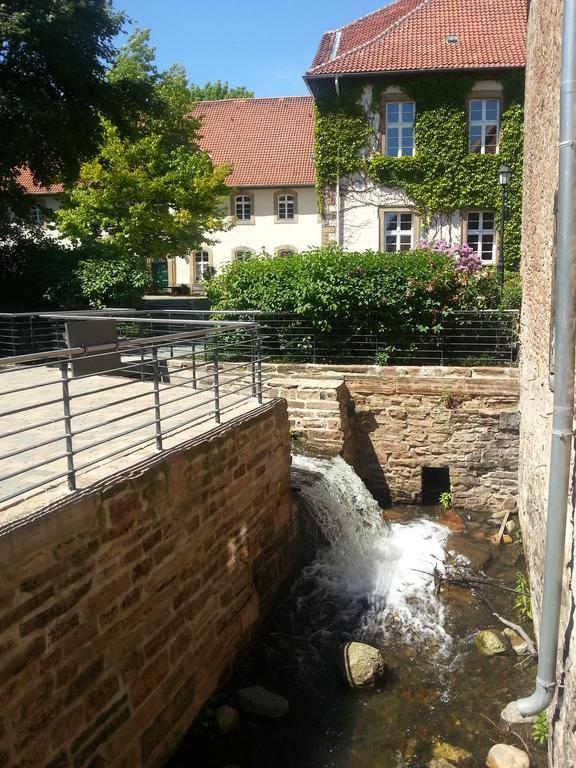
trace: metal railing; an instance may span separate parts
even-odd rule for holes
[[[0,359],[0,506],[36,490],[66,482],[70,490],[76,489],[79,476],[124,455],[148,448],[160,450],[183,439],[183,433],[206,423],[219,424],[227,413],[261,403],[263,387],[262,345],[258,325],[248,322],[210,321],[183,319],[150,319],[131,312],[118,315],[105,313],[119,325],[118,341],[90,346],[65,347],[64,325],[68,320],[87,319],[85,314],[18,315],[17,325],[25,326],[29,341],[15,340],[21,349],[31,342],[38,350]],[[99,373],[75,374],[75,361],[98,361]]]

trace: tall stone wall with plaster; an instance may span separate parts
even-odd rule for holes
[[[490,512],[516,508],[518,460],[518,389],[517,370],[508,368],[373,367],[369,366],[278,365],[269,367],[269,384],[273,393],[287,399],[292,432],[316,450],[343,455],[354,467],[377,499],[385,503],[415,503],[421,500],[423,467],[449,468],[454,501],[458,509]]]
[[[521,423],[519,494],[519,514],[528,560],[536,625],[540,615],[542,587],[552,403],[553,396],[549,386],[552,301],[556,247],[555,197],[558,186],[559,107],[562,5],[561,0],[532,0],[529,13],[526,92],[525,149],[522,256],[523,300],[521,327],[520,407]],[[557,671],[558,683],[557,696],[548,711],[550,724],[549,761],[551,768],[572,768],[576,763],[576,572],[574,567],[576,547],[574,519],[575,502],[573,494],[568,506],[563,598]],[[532,691],[518,692],[524,696]]]
[[[289,494],[290,444],[285,402],[273,401],[258,410],[102,483],[0,533],[0,765],[21,768],[143,767],[163,765],[201,708],[249,646],[294,563],[298,525]]]

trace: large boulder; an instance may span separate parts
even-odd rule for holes
[[[242,711],[262,717],[270,719],[278,719],[286,715],[289,710],[289,703],[282,697],[269,691],[261,686],[256,685],[250,687],[238,690],[236,696],[237,701]]]
[[[528,754],[522,750],[516,747],[504,744],[496,744],[490,750],[488,754],[486,764],[487,768],[529,768],[530,764],[530,760]]]
[[[482,630],[475,634],[474,639],[475,644],[479,652],[485,656],[491,656],[506,653],[508,649],[498,632],[491,630]]]
[[[350,687],[359,688],[371,686],[386,676],[386,665],[381,653],[378,649],[362,642],[348,642],[342,648],[341,664],[344,677]]]

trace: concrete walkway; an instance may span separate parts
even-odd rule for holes
[[[12,434],[0,438],[0,476],[14,475],[0,482],[0,498],[18,493],[14,498],[0,503],[0,525],[20,514],[38,509],[68,492],[65,429],[61,376],[59,367],[43,366],[29,369],[13,368],[0,370],[0,435]],[[74,460],[79,489],[156,453],[153,382],[113,375],[99,375],[70,381]],[[171,448],[214,427],[214,392],[210,389],[194,389],[189,370],[170,370],[160,385],[160,409],[164,448]],[[252,393],[249,386],[239,392],[221,395],[222,423],[257,407],[255,398],[241,402]],[[200,383],[211,385],[211,377]],[[245,382],[239,382],[234,389],[242,388]],[[26,449],[22,454],[8,455]]]

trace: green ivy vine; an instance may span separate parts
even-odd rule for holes
[[[500,188],[498,182],[498,168],[504,163],[512,166],[513,174],[508,188],[504,242],[507,268],[518,269],[520,259],[523,143],[523,75],[519,72],[492,75],[504,86],[504,107],[502,112],[499,151],[497,155],[468,153],[467,99],[477,78],[464,75],[406,78],[401,81],[388,80],[372,87],[371,104],[365,105],[365,82],[341,81],[339,98],[332,92],[318,94],[316,101],[315,132],[315,155],[319,201],[322,208],[325,191],[340,177],[362,171],[369,179],[384,185],[404,188],[413,201],[424,223],[429,222],[432,214],[445,214],[461,208],[475,207],[496,211],[497,227],[500,215]],[[415,136],[416,152],[414,157],[389,157],[368,148],[375,146],[376,131],[372,121],[378,119],[382,91],[391,85],[399,86],[416,104]]]

